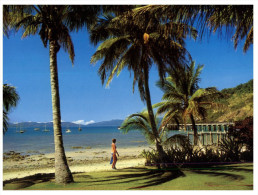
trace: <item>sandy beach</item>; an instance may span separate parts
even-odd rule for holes
[[[54,153],[44,154],[22,155],[18,153],[13,152],[4,153],[3,170],[3,181],[4,181],[16,178],[21,178],[32,175],[40,173],[54,173]],[[66,152],[66,156],[68,160],[69,167],[73,173],[80,172],[90,172],[107,170],[111,170],[110,161],[111,151],[110,153],[110,148],[79,148],[72,151]],[[118,148],[119,156],[117,164],[117,169],[137,166],[144,165],[145,159],[142,157],[140,155],[143,150],[149,150],[149,147],[139,146],[141,147]]]

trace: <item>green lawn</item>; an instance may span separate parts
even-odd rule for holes
[[[168,170],[158,170],[151,167],[144,167],[130,168],[112,171],[85,173],[81,173],[73,174],[74,176],[75,183],[69,184],[64,186],[54,184],[54,174],[44,175],[37,175],[33,177],[29,177],[16,181],[5,183],[3,190],[22,190],[20,189],[29,190],[135,190],[133,189],[140,190],[253,190],[253,163],[246,163],[244,164],[218,165],[206,168],[191,168],[178,170],[174,169]]]

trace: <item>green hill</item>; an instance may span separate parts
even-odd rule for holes
[[[224,96],[224,98],[220,99],[218,102],[222,103],[227,104],[227,108],[219,110],[220,111],[209,111],[207,121],[214,122],[235,121],[242,120],[247,117],[249,116],[253,116],[253,79],[247,82],[248,83],[241,84],[233,88],[230,88],[221,90],[221,91]]]

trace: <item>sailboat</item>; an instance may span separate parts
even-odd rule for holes
[[[66,133],[70,133],[71,131],[68,127],[66,130]]]
[[[35,131],[39,131],[41,129],[39,128],[34,128]]]
[[[26,131],[22,129],[21,130],[21,126],[20,124],[20,129],[19,133],[24,133]]]
[[[83,129],[80,127],[80,123],[79,126],[78,130],[81,131]]]
[[[45,130],[44,128],[43,132],[49,132],[51,130],[47,129],[46,128],[46,123],[45,126]]]

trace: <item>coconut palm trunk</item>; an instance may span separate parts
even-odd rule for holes
[[[49,46],[50,62],[50,67],[51,89],[52,101],[53,123],[54,134],[55,152],[55,179],[56,183],[60,183],[62,184],[69,183],[73,182],[73,178],[71,172],[67,163],[66,157],[63,145],[62,133],[61,124],[60,101],[59,92],[58,73],[57,66],[57,52],[59,51],[60,47],[57,41],[53,38],[51,39],[50,40]]]
[[[194,145],[197,145],[198,140],[198,136],[197,129],[196,127],[194,118],[192,114],[190,114],[190,118],[192,123],[194,134]]]
[[[144,66],[144,81],[145,95],[146,105],[147,103],[147,108],[149,116],[151,126],[154,136],[155,134],[155,139],[156,149],[157,149],[160,161],[164,163],[165,161],[165,153],[163,148],[161,144],[161,140],[159,138],[157,127],[155,122],[154,113],[152,107],[151,99],[150,95],[149,86],[149,82],[148,67],[146,66]],[[159,168],[159,165],[158,166]]]

